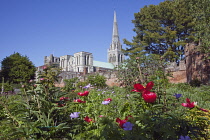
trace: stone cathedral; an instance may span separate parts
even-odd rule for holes
[[[122,52],[122,46],[120,42],[118,30],[118,27],[116,13],[114,10],[113,30],[112,37],[112,41],[110,46],[107,52],[107,58],[108,62],[104,62],[96,61],[93,59],[93,57],[92,53],[83,51],[75,53],[72,55],[66,55],[58,57],[53,56],[52,54],[49,56],[45,56],[44,59],[44,65],[53,65],[61,68],[62,72],[67,74],[68,72],[72,73],[68,75],[72,75],[69,77],[64,77],[68,79],[76,76],[72,76],[73,74],[74,73],[90,73],[94,72],[111,70],[118,66],[119,65],[124,61],[124,55]]]

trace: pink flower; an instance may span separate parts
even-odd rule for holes
[[[134,89],[132,91],[144,93],[142,92],[146,91],[150,91],[154,85],[154,83],[152,81],[150,82],[145,86],[147,87],[145,87],[142,85],[138,83],[139,84],[134,84]]]
[[[90,91],[84,91],[82,94],[82,92],[76,93],[80,96],[88,96],[89,92]]]
[[[47,66],[43,66],[43,69],[47,69]]]
[[[156,101],[157,95],[156,93],[148,91],[145,91],[142,95],[143,98],[145,102],[150,103],[152,103]]]
[[[41,81],[45,80],[43,79],[45,78],[40,78]]]
[[[182,103],[181,105],[185,107],[192,108],[194,108],[197,103],[195,102],[190,102],[190,99],[186,98],[186,102],[188,103]]]

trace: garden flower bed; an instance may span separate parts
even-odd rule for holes
[[[37,86],[30,85],[24,86],[23,85],[22,92],[12,96],[8,95],[3,95],[0,97],[1,109],[1,124],[0,128],[1,132],[0,139],[7,139],[9,137],[13,139],[79,139],[99,139],[106,140],[111,139],[120,140],[124,139],[129,140],[135,139],[144,140],[163,140],[168,139],[173,140],[182,139],[208,139],[210,135],[209,132],[209,122],[210,118],[209,107],[209,87],[205,86],[198,88],[193,88],[187,85],[181,84],[169,86],[164,94],[157,92],[155,83],[151,81],[145,86],[137,83],[129,88],[122,88],[116,87],[100,89],[94,88],[79,88],[72,92],[63,92],[60,88],[52,87],[50,88],[42,83]]]

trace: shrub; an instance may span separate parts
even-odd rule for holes
[[[76,87],[80,89],[89,84],[88,83],[87,81],[79,81],[76,85]]]
[[[67,79],[64,80],[65,86],[63,89],[64,90],[67,92],[69,92],[73,90],[75,90],[76,86],[77,81],[78,83],[78,78],[76,77],[77,78]]]
[[[200,80],[196,79],[195,79],[191,81],[190,82],[189,84],[194,87],[199,87],[200,86],[202,82]]]
[[[106,77],[105,77],[102,75],[97,74],[95,75],[89,75],[87,78],[87,83],[89,83],[93,86],[97,87],[98,88],[103,88],[107,86],[106,83]]]

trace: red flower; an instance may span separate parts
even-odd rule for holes
[[[85,101],[80,100],[82,99],[78,99],[74,100],[74,102],[85,103],[87,102]]]
[[[91,122],[92,120],[92,122],[94,121],[87,116],[83,119],[87,122]]]
[[[106,98],[108,99],[104,99],[104,101],[112,101],[112,99],[110,98]]]
[[[82,94],[82,92],[76,93],[80,96],[87,96],[89,93],[89,91],[84,91]]]
[[[120,124],[118,125],[122,128],[123,128],[123,124],[127,122],[127,120],[122,120],[118,118],[116,118],[116,122]]]
[[[124,119],[127,120],[128,120],[129,116],[131,118],[134,118],[130,115],[129,115]]]
[[[129,117],[133,117],[131,115],[127,116],[124,120],[122,120],[118,118],[116,118],[116,122],[120,124],[118,125],[122,128],[123,128],[123,124],[126,123]]]
[[[57,103],[55,103],[59,106],[57,107],[61,107],[65,106],[65,104]]]
[[[60,97],[61,102],[62,100],[66,101],[69,100],[69,97]]]
[[[134,89],[132,91],[138,92],[142,92],[141,93],[145,91],[150,91],[154,85],[154,83],[152,81],[150,82],[145,86],[147,87],[145,87],[142,85],[138,83],[139,84],[134,84]]]
[[[156,93],[148,91],[145,91],[142,95],[143,98],[145,102],[150,103],[152,103],[156,101],[157,95]]]
[[[196,104],[195,102],[190,102],[190,99],[186,98],[186,102],[188,103],[182,103],[182,106],[190,108],[194,108]]]

